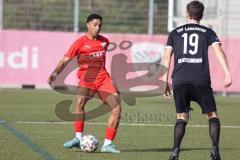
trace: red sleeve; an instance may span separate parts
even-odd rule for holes
[[[80,51],[83,45],[83,43],[84,43],[82,38],[79,39],[72,44],[68,51],[64,56],[69,57],[71,59],[78,55],[78,54]]]

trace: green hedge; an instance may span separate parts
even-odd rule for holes
[[[8,29],[42,30],[57,31],[73,31],[73,22],[74,0],[4,0],[3,24],[3,28]],[[148,29],[148,0],[102,0],[80,0],[79,21],[79,31],[86,31],[85,23],[86,21],[86,17],[91,13],[98,13],[102,15],[104,20],[103,28],[103,32],[114,33],[141,33],[146,34]],[[167,32],[167,0],[155,0],[154,13],[154,34],[165,33]]]

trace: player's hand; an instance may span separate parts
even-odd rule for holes
[[[224,87],[226,87],[226,88],[230,86],[231,86],[232,82],[232,80],[230,74],[229,74],[225,76],[224,83]]]
[[[171,93],[170,89],[168,85],[166,85],[164,92],[164,98],[168,100],[171,100]]]
[[[48,83],[50,84],[54,81],[56,80],[57,74],[55,71],[54,73],[53,73],[49,76]]]

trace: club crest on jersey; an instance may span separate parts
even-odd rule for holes
[[[102,41],[101,46],[106,49],[107,45],[107,43],[105,42],[103,42]]]

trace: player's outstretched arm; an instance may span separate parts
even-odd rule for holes
[[[54,70],[49,77],[48,82],[50,84],[54,81],[55,81],[58,74],[61,73],[61,72],[65,67],[70,60],[70,58],[65,56],[65,57],[61,59],[57,65],[57,66]]]
[[[219,61],[223,68],[225,75],[224,86],[227,87],[231,86],[232,82],[232,81],[229,69],[228,63],[225,55],[224,52],[221,47],[220,44],[215,44],[211,47],[213,47],[214,52],[216,55]]]
[[[172,48],[168,47],[166,47],[165,52],[163,57],[162,66],[163,70],[162,68],[162,80],[164,84],[163,83],[164,87],[163,85],[164,96],[166,99],[170,99],[170,95],[171,95],[170,89],[168,85],[168,77],[170,64],[171,60],[172,52]]]

